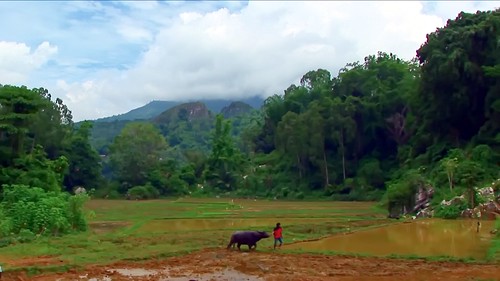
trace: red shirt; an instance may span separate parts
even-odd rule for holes
[[[279,228],[274,230],[273,232],[274,236],[274,238],[281,238],[282,236],[282,229],[280,226]]]

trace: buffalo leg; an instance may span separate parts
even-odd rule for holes
[[[241,252],[240,246],[242,245],[239,243],[237,244],[238,250],[240,250]]]

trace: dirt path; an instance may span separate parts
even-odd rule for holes
[[[246,280],[255,281],[259,280],[274,281],[358,280],[500,280],[500,265],[490,264],[469,264],[450,262],[429,262],[418,260],[402,260],[379,258],[364,258],[302,254],[292,254],[228,251],[224,249],[209,249],[183,256],[170,258],[163,260],[152,260],[140,263],[122,262],[106,266],[90,266],[83,272],[70,272],[58,274],[50,274],[27,278],[25,274],[5,272],[2,281],[43,280],[161,280],[184,281],[195,280],[199,281],[216,280]]]

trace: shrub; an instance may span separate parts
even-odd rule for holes
[[[467,204],[466,202],[462,202],[459,204],[452,205],[448,206],[440,205],[435,209],[435,216],[440,218],[447,219],[454,219],[458,218],[465,209],[467,209]]]
[[[0,223],[0,231],[5,235],[9,233],[17,234],[30,232],[36,234],[51,234],[55,235],[60,234],[67,233],[74,230],[85,230],[88,225],[84,216],[83,205],[89,197],[85,194],[71,196],[67,193],[52,191],[46,191],[41,188],[22,185],[3,185],[3,192],[4,199],[1,205],[3,216],[6,217],[5,222]]]
[[[149,183],[143,186],[136,186],[129,189],[128,192],[130,199],[136,200],[137,199],[151,199],[158,198],[160,194],[158,190],[150,184]]]

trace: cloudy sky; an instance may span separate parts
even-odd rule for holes
[[[55,96],[62,98],[72,111],[76,121],[103,117],[126,112],[154,100],[179,100],[205,98],[264,96],[282,93],[290,84],[295,83],[309,70],[324,68],[336,76],[339,68],[350,62],[361,60],[367,55],[380,51],[393,52],[406,59],[414,58],[416,49],[425,41],[426,34],[445,25],[447,19],[454,18],[461,11],[491,10],[500,7],[500,1],[442,1],[434,2],[420,1],[399,2],[355,1],[350,2],[334,1],[231,1],[227,2],[215,1],[123,1],[80,2],[74,1],[0,1],[0,84],[25,85],[29,87],[45,87]]]

